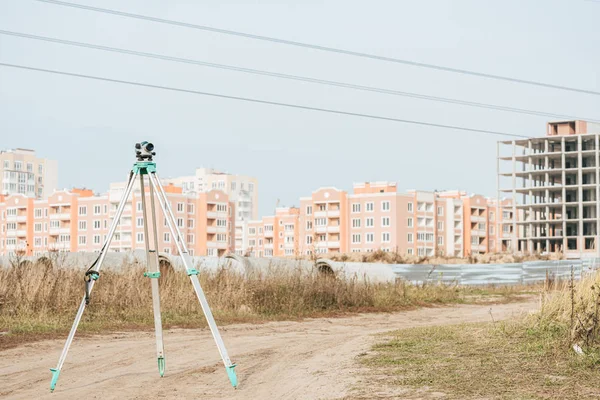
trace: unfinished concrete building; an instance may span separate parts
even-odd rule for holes
[[[504,207],[502,211],[511,211],[513,216],[512,226],[511,250],[515,252],[563,252],[570,257],[600,256],[599,218],[600,214],[600,168],[600,145],[599,141],[600,124],[583,121],[563,121],[548,123],[545,137],[498,142],[498,195],[513,197],[509,210]]]

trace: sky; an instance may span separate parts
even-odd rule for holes
[[[34,148],[39,156],[58,160],[60,188],[87,187],[104,193],[110,182],[125,180],[134,160],[134,143],[145,140],[155,143],[160,177],[191,175],[196,167],[212,167],[233,173],[255,176],[259,181],[259,214],[271,215],[279,198],[281,206],[298,205],[300,198],[325,185],[351,191],[354,182],[387,180],[397,182],[399,191],[456,189],[496,196],[496,142],[503,137],[272,106],[0,67],[0,149]],[[83,4],[179,21],[516,78],[600,91],[600,30],[596,27],[600,12],[600,2],[581,0],[509,0],[496,2],[476,0],[315,1],[139,0],[70,0]],[[600,96],[524,85],[349,56],[110,15],[29,0],[0,0],[0,29],[263,70],[444,97],[600,119]],[[469,107],[253,75],[0,35],[0,62],[9,63],[243,97],[532,136],[543,136],[548,118]]]

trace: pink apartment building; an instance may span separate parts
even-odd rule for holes
[[[28,255],[37,255],[50,251],[97,252],[102,248],[123,191],[112,191],[103,195],[94,195],[90,189],[59,190],[44,200],[36,200],[20,195],[0,196],[0,254],[9,254],[19,250]],[[200,193],[188,193],[184,195],[181,188],[172,185],[164,187],[175,216],[177,225],[183,234],[192,255],[220,256],[234,250],[235,206],[224,192],[216,190]],[[141,192],[138,188],[132,195],[125,208],[111,245],[111,251],[128,251],[145,248],[144,235],[144,220],[142,216]],[[176,247],[157,200],[156,202],[158,250],[165,253],[176,253]],[[146,203],[150,206],[150,196],[146,191]],[[150,240],[154,240],[150,229]],[[147,217],[151,219],[150,208]]]
[[[429,192],[421,191],[397,192],[396,184],[387,182],[367,182],[355,184],[352,195],[333,187],[320,188],[307,197],[300,198],[300,208],[278,208],[274,217],[265,217],[259,221],[250,221],[247,226],[248,244],[246,248],[237,248],[238,253],[262,257],[354,252],[393,251],[408,255],[431,256],[438,254],[462,256],[507,250],[506,241],[512,237],[512,223],[502,221],[513,221],[512,213],[505,210],[499,217],[497,201],[478,195],[469,195],[460,191]],[[511,204],[504,199],[502,206]]]

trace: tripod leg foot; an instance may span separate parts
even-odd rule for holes
[[[232,386],[235,388],[237,387],[238,383],[236,374],[234,369],[236,366],[236,364],[232,364],[231,366],[226,367],[227,373]]]
[[[60,372],[60,370],[53,368],[51,368],[52,376],[50,387],[51,392],[53,392],[57,383]]]
[[[158,367],[160,376],[162,377],[164,376],[165,366],[165,361],[164,357],[159,357],[158,360]]]

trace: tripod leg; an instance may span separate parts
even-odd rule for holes
[[[194,289],[203,311],[227,372],[230,381],[233,387],[237,387],[237,377],[234,368],[237,366],[231,362],[206,298],[198,279],[198,271],[193,268],[192,261],[186,247],[184,239],[176,224],[168,199],[155,173],[150,173],[149,176],[151,185],[155,187],[160,205],[167,221],[170,231],[174,238],[176,245]]]
[[[52,375],[50,390],[54,391],[60,373],[84,311],[89,300],[88,295],[93,288],[95,281],[99,275],[96,274],[91,278],[87,292],[84,296],[80,305],[66,342],[56,367],[51,369]],[[124,209],[125,205],[134,185],[136,174],[131,173],[128,184],[118,207],[105,242],[93,267],[96,272],[100,270]]]
[[[153,233],[155,246],[153,250],[150,249],[150,241],[148,225],[149,221],[147,217],[147,208],[145,192],[144,175],[140,175],[140,180],[142,207],[144,224],[144,238],[146,250],[148,272],[144,273],[144,276],[151,278],[151,282],[152,300],[153,306],[157,356],[159,373],[161,377],[164,376],[165,364],[163,338],[158,278],[160,277],[160,272],[158,267],[158,263],[156,231],[156,221],[155,217],[152,185],[150,185],[150,194],[152,209],[152,223],[154,227]]]

